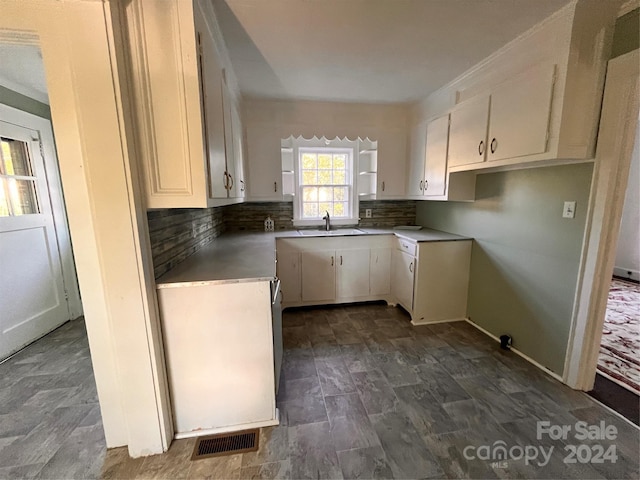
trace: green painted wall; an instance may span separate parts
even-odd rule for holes
[[[506,333],[512,335],[514,347],[554,372],[562,375],[570,327],[593,168],[591,162],[582,164],[539,168],[478,175],[476,187],[476,201],[472,203],[454,202],[419,202],[417,209],[417,222],[424,226],[476,238],[472,253],[468,313],[472,320],[496,336]],[[577,201],[576,218],[562,219],[563,201]]]
[[[0,103],[7,105],[32,114],[49,119],[51,119],[51,115],[49,105],[45,104],[0,85]]]
[[[634,50],[640,48],[640,9],[636,9],[628,13],[617,19],[615,27],[611,59]]]

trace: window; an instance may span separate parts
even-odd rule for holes
[[[305,220],[320,219],[328,212],[332,218],[347,218],[351,216],[351,193],[352,187],[350,167],[351,163],[352,151],[347,149],[300,149],[300,181],[302,206],[301,213],[301,218]]]
[[[29,153],[28,143],[8,138],[0,137],[0,217],[25,215],[39,213],[35,184],[36,178],[33,174]]]

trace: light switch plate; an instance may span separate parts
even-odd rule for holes
[[[576,202],[574,201],[566,201],[564,202],[563,213],[563,218],[574,218],[575,216]]]

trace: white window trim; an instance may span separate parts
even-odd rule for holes
[[[359,224],[359,198],[357,192],[358,187],[355,175],[357,168],[357,145],[352,146],[334,145],[327,145],[325,139],[315,139],[312,141],[302,139],[294,141],[293,149],[294,163],[295,194],[293,203],[294,211],[293,225],[297,227],[306,226],[322,226],[326,223],[322,218],[316,219],[302,219],[302,212],[301,177],[300,159],[300,155],[306,151],[315,151],[322,150],[333,153],[347,153],[349,157],[347,172],[347,179],[350,186],[350,207],[349,216],[345,218],[341,218],[331,217],[330,224],[336,226],[353,226]],[[341,143],[335,141],[331,143]]]

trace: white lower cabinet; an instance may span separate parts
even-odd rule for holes
[[[308,302],[331,301],[335,299],[336,290],[335,267],[335,251],[304,251],[301,255],[302,289],[302,301]]]
[[[356,299],[360,297],[368,297],[370,293],[370,249],[356,249],[354,250],[340,250],[336,251],[336,273],[337,287],[336,298],[341,299]]]
[[[391,256],[391,250],[388,248],[372,248],[370,251],[370,262],[369,266],[370,278],[370,293],[372,296],[381,295],[386,295],[390,294]]]
[[[412,255],[399,250],[393,250],[392,273],[392,287],[391,292],[399,304],[403,306],[407,311],[411,313],[413,308],[414,288],[415,257]]]
[[[283,303],[293,303],[300,302],[302,298],[301,284],[300,253],[296,251],[287,251],[277,252],[277,275],[281,282],[281,288],[283,299]]]
[[[275,393],[281,355],[281,347],[278,299],[271,281],[252,281],[236,283],[187,283],[182,286],[158,289],[158,296],[175,431],[178,438],[253,428],[278,424]]]
[[[399,302],[411,315],[413,325],[463,319],[467,317],[467,300],[472,240],[457,241],[423,242],[416,244],[415,257],[400,251],[393,252],[400,254],[394,266],[394,273],[397,268],[397,278],[394,282],[404,286],[398,288],[397,298]],[[402,296],[413,281],[412,303]]]

